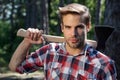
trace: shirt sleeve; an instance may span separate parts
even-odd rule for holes
[[[117,80],[116,77],[117,79],[117,75],[115,66],[114,61],[110,61],[110,62],[106,64],[106,67],[105,65],[103,72],[104,70],[104,74],[102,74],[102,78],[103,76],[102,80]]]
[[[20,64],[21,65],[16,68],[16,72],[18,72],[22,74],[23,73],[29,73],[37,70],[41,68],[39,67],[42,67],[44,64],[45,59],[47,51],[49,47],[49,45],[47,45],[39,49],[34,52],[32,52],[28,57],[27,55],[26,59]]]
[[[117,77],[117,73],[115,65],[113,60],[109,63],[108,63],[105,69],[106,73],[106,79],[104,80],[118,80],[116,79]]]

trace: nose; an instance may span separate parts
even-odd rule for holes
[[[77,37],[78,35],[78,28],[77,27],[73,29],[71,33],[72,33],[72,36]]]

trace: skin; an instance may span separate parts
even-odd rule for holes
[[[63,18],[63,23],[61,24],[61,28],[65,38],[66,42],[65,49],[66,47],[67,52],[69,52],[71,56],[72,55],[76,55],[82,51],[85,43],[87,32],[88,32],[90,27],[88,26],[90,25],[83,26],[85,27],[80,27],[81,23],[80,20],[80,16],[78,15],[66,14],[68,15],[64,15]],[[27,32],[29,35],[29,37],[23,39],[23,40],[19,45],[15,51],[11,59],[9,65],[9,67],[12,71],[16,71],[16,69],[21,63],[25,58],[29,50],[33,44],[39,44],[43,43],[42,31],[41,30],[29,28],[27,31]]]
[[[65,38],[66,42],[66,47],[65,45],[67,52],[68,50],[69,54],[74,55],[76,55],[80,53],[80,51],[81,53],[84,47],[87,34],[88,30],[89,32],[90,27],[89,23],[88,25],[83,25],[85,24],[81,23],[80,19],[80,15],[76,14],[66,14],[68,15],[64,15],[63,18],[63,23],[61,24],[61,28]]]

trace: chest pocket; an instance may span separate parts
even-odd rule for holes
[[[92,73],[84,72],[86,71],[79,70],[77,78],[79,80],[97,80],[94,74]]]
[[[56,62],[52,62],[51,67],[52,78],[54,78],[54,79],[58,77],[59,77],[62,65],[60,63]]]

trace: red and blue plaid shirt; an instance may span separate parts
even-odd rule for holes
[[[100,52],[91,47],[87,45],[86,46],[83,52],[75,56],[69,55],[69,53],[65,51],[64,43],[51,43],[37,50],[26,58],[16,70],[17,72],[22,73],[27,73],[35,71],[39,69],[40,69],[41,66],[44,66],[45,80],[116,80],[116,71],[114,63],[115,62]]]

